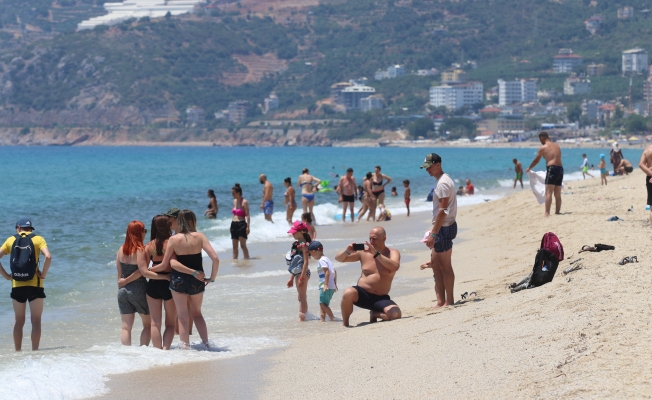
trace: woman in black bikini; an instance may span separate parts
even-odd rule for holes
[[[169,286],[170,274],[173,269],[160,270],[158,267],[163,259],[167,246],[167,242],[171,235],[171,228],[167,215],[158,215],[153,218],[151,226],[151,240],[144,249],[138,252],[138,269],[143,276],[150,279],[147,283],[146,298],[152,320],[151,327],[151,339],[154,347],[165,350],[169,349],[175,334],[175,325],[177,313]],[[165,332],[161,334],[163,307],[165,311]],[[153,266],[149,266],[151,260]]]
[[[172,266],[172,271],[169,285],[178,314],[179,324],[179,334],[182,348],[189,349],[189,314],[186,302],[190,301],[190,311],[203,344],[209,348],[207,325],[201,312],[201,308],[205,286],[214,281],[219,267],[219,258],[205,235],[196,231],[196,216],[191,210],[182,210],[178,217],[179,232],[169,239],[164,258],[160,265],[161,270]],[[202,250],[204,250],[212,261],[212,266],[210,279],[205,275],[202,262]],[[172,254],[176,255],[176,260],[172,259]]]
[[[208,210],[204,211],[204,215],[211,219],[212,219],[216,218],[218,211],[218,206],[216,198],[216,196],[213,189],[209,189],[207,193],[207,195],[209,198]]]
[[[249,259],[249,253],[246,243],[250,230],[250,221],[249,204],[247,200],[243,198],[241,186],[237,182],[232,189],[232,195],[234,199],[232,212],[233,216],[230,230],[233,249],[233,259],[238,259],[238,243],[242,249],[244,259]]]
[[[377,206],[382,204],[384,208],[385,193],[384,188],[393,180],[388,176],[381,173],[381,167],[377,165],[371,181],[372,189],[372,193],[377,200]],[[383,182],[385,178],[386,182]]]

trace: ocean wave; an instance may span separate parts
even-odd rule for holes
[[[287,270],[274,270],[270,271],[266,271],[253,273],[243,274],[234,274],[222,275],[219,279],[232,279],[237,278],[250,279],[270,277],[287,275],[289,274]]]
[[[9,384],[0,386],[0,398],[17,400],[41,398],[58,399],[78,399],[98,396],[109,392],[105,384],[107,375],[127,373],[135,371],[190,362],[224,359],[252,354],[260,349],[284,346],[285,342],[266,337],[233,337],[219,339],[215,349],[201,351],[190,351],[176,350],[164,351],[151,347],[124,346],[117,344],[95,346],[78,353],[51,353],[42,351],[37,355],[14,354],[1,357],[0,374],[10,378]],[[193,342],[192,349],[199,350],[204,346]]]

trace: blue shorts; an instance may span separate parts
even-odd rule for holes
[[[324,292],[321,288],[320,291],[320,299],[319,303],[324,305],[329,306],[332,298],[335,291],[335,289],[328,289]]]
[[[457,234],[457,223],[455,222],[451,225],[446,227],[442,226],[439,231],[436,235],[435,240],[434,249],[436,253],[440,253],[445,252],[452,249],[453,245],[453,239],[455,239]]]
[[[266,201],[265,201],[263,206],[264,208],[264,213],[265,215],[269,215],[273,214],[273,212],[274,204],[272,200],[268,200]]]

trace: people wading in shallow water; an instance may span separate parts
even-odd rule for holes
[[[204,213],[205,216],[212,219],[216,218],[218,211],[218,206],[215,194],[213,189],[209,189],[207,193],[207,197],[208,196],[210,200],[209,201],[208,208]]]
[[[286,187],[286,191],[284,194],[284,202],[286,206],[286,220],[291,227],[292,223],[293,215],[297,208],[295,197],[295,190],[292,186],[290,177],[286,177],[284,181],[284,186]]]
[[[316,225],[316,220],[313,212],[314,202],[316,190],[316,185],[321,184],[321,180],[309,174],[309,170],[305,167],[302,172],[298,179],[298,184],[301,190],[302,196],[302,201],[303,213],[310,212],[312,220]]]
[[[310,277],[310,270],[308,269],[309,257],[308,245],[312,241],[308,232],[308,228],[303,222],[295,221],[288,233],[292,235],[295,241],[292,245],[289,255],[290,268],[295,267],[291,272],[292,275],[287,283],[287,287],[290,288],[295,285],[298,293],[299,309],[299,321],[305,321],[307,310],[308,312],[307,291],[308,281]]]
[[[381,173],[381,167],[376,165],[375,172],[371,179],[371,189],[374,196],[377,200],[377,205],[381,205],[385,206],[384,202],[385,198],[385,187],[393,181],[389,176]]]
[[[250,221],[249,204],[247,200],[243,198],[242,190],[238,182],[232,189],[232,195],[234,199],[232,212],[233,216],[230,230],[233,249],[233,259],[238,259],[238,243],[242,249],[244,259],[250,259],[246,243],[250,230]]]

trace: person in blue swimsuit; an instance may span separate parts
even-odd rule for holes
[[[302,205],[304,213],[309,212],[311,215],[314,224],[316,224],[316,220],[313,211],[315,194],[316,190],[316,186],[320,184],[321,180],[309,174],[309,170],[305,167],[302,172],[298,179],[298,184],[301,190],[302,196]]]
[[[600,162],[598,166],[600,170],[601,178],[601,185],[607,185],[607,172],[606,167],[605,154],[600,154]]]

